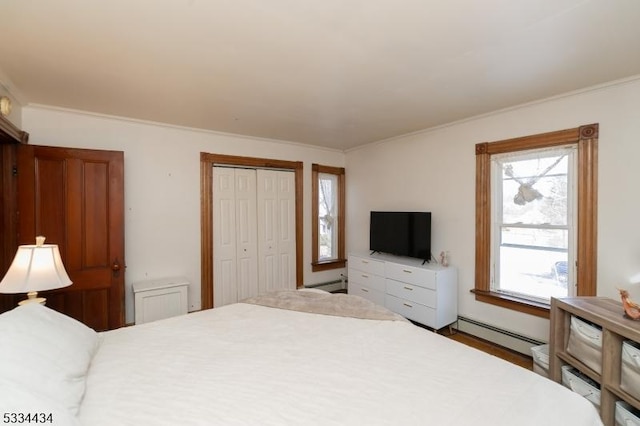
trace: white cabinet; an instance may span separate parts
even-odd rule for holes
[[[187,314],[188,308],[188,291],[189,281],[183,277],[170,277],[158,279],[141,281],[132,284],[135,302],[135,323],[140,324],[184,314]]]
[[[434,329],[439,329],[456,321],[457,317],[457,269],[433,264],[422,264],[422,260],[385,255],[351,254],[348,263],[349,293],[364,297],[409,319]]]

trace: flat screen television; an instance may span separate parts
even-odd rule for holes
[[[422,259],[428,263],[431,258],[431,212],[425,212],[371,211],[370,218],[370,248],[371,252],[377,252]]]

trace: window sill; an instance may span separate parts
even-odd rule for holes
[[[315,272],[328,270],[335,269],[344,268],[346,265],[346,259],[337,259],[333,260],[317,262],[312,262],[312,271]]]
[[[548,304],[542,303],[503,294],[475,289],[470,291],[475,294],[475,299],[478,301],[491,304],[524,313],[544,318],[549,319],[550,315],[550,305]]]

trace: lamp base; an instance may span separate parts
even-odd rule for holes
[[[27,299],[25,299],[19,302],[18,305],[23,305],[31,303],[38,303],[42,305],[46,305],[46,298],[38,297],[37,296],[37,292],[29,292],[27,295]]]

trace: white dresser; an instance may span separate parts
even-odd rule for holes
[[[363,297],[387,308],[409,319],[434,329],[439,329],[457,321],[457,268],[431,264],[422,264],[422,260],[379,254],[351,254],[348,259],[348,293]]]

